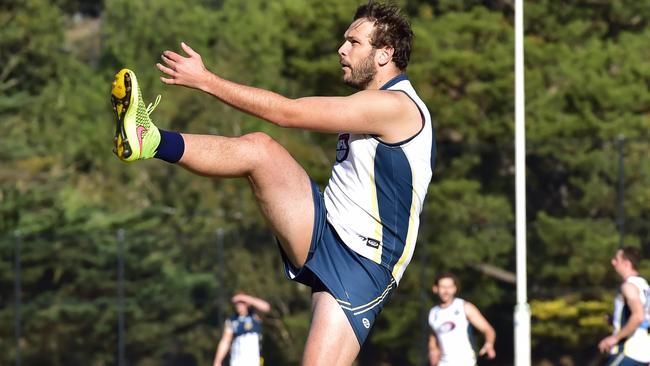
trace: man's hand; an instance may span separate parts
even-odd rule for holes
[[[245,294],[237,294],[231,298],[231,302],[233,303],[242,302],[247,304],[248,306],[249,304],[249,302],[250,296],[249,296]]]
[[[480,350],[479,352],[479,356],[484,356],[484,355],[489,359],[494,359],[496,355],[493,344],[488,342],[486,342]]]
[[[615,346],[619,341],[617,337],[613,335],[609,335],[611,336],[606,337],[600,341],[598,345],[598,349],[603,353],[609,352],[613,346]]]
[[[182,41],[181,46],[187,55],[186,57],[169,50],[164,51],[161,57],[165,65],[158,63],[156,65],[159,70],[168,76],[168,79],[164,76],[160,78],[163,83],[170,85],[180,85],[201,90],[205,90],[209,78],[211,74],[205,67],[200,55],[189,46]]]
[[[437,366],[440,361],[440,353],[437,349],[435,350],[429,351],[429,365],[432,366]]]

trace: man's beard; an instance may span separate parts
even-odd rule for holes
[[[377,72],[374,66],[374,58],[376,50],[377,49],[373,49],[368,56],[364,59],[357,65],[353,68],[351,68],[351,73],[349,78],[344,78],[344,82],[348,85],[360,90],[364,90],[371,83],[375,76]]]

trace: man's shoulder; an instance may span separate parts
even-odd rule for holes
[[[431,307],[429,312],[430,316],[433,315],[441,310],[441,308],[439,304],[437,305],[433,305],[435,306]]]
[[[621,284],[620,289],[621,294],[624,298],[626,302],[632,299],[639,298],[640,291],[647,290],[647,284],[644,286],[640,284],[633,281],[626,280]]]
[[[647,281],[647,280],[640,276],[637,275],[629,277],[622,282],[619,289],[622,293],[626,289],[631,290],[650,291],[650,286]]]
[[[631,283],[636,285],[647,286],[648,286],[648,284],[647,280],[643,277],[639,275],[635,275],[627,278],[623,283]]]

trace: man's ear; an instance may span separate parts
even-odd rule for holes
[[[380,66],[384,66],[389,63],[392,59],[394,52],[394,48],[386,46],[382,48],[378,49],[378,62]]]
[[[434,294],[438,294],[438,287],[437,285],[433,285],[432,287],[432,291]]]

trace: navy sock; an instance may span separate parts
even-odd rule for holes
[[[175,163],[180,160],[184,153],[185,146],[184,141],[180,133],[176,132],[172,132],[159,129],[160,133],[160,142],[157,150],[154,157],[165,161],[171,163]]]

